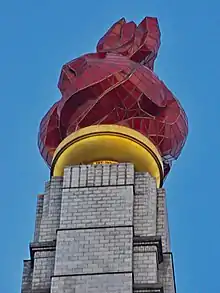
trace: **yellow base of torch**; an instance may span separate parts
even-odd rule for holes
[[[51,170],[51,176],[62,176],[65,167],[67,166],[83,164],[117,163],[128,162],[133,163],[137,172],[148,172],[156,179],[157,187],[161,187],[163,182],[163,166],[161,157],[157,149],[151,141],[140,133],[127,127],[115,125],[95,125],[93,126],[85,127],[71,134],[62,141],[56,150],[53,158]]]

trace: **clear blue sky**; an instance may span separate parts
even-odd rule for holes
[[[40,0],[36,1],[24,0],[1,1],[0,18],[0,67],[1,111],[0,177],[1,181],[0,210],[1,235],[0,248],[0,293],[19,293],[23,259],[29,257],[28,245],[32,238],[34,228],[36,195],[44,190],[44,183],[49,177],[49,172],[38,152],[36,141],[39,122],[42,116],[60,95],[56,86],[61,67],[66,62],[84,53],[93,51],[97,41],[111,24],[123,16],[130,20],[139,21],[146,15],[158,17],[162,34],[162,46],[156,64],[156,72],[174,92],[181,101],[188,115],[190,131],[186,147],[171,173],[165,185],[167,189],[170,226],[172,245],[175,260],[176,278],[178,293],[195,293],[220,292],[219,273],[220,252],[219,247],[219,209],[220,201],[218,184],[219,180],[219,161],[218,150],[220,146],[219,130],[220,106],[219,98],[220,38],[220,2],[216,0],[191,1],[175,0],[112,0],[106,1]]]

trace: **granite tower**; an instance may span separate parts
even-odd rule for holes
[[[147,17],[138,26],[133,22],[127,22],[124,18],[115,23],[98,43],[96,53],[86,54],[64,65],[61,72],[58,86],[61,92],[61,99],[53,105],[41,121],[38,141],[40,152],[51,169],[50,179],[46,184],[44,194],[38,195],[34,238],[30,245],[30,259],[25,261],[22,282],[22,293],[101,293],[126,292],[175,293],[174,266],[170,247],[166,203],[166,194],[163,188],[163,183],[171,168],[173,159],[177,159],[184,145],[188,133],[187,117],[179,102],[165,85],[154,73],[154,64],[160,44],[160,33],[157,19]]]

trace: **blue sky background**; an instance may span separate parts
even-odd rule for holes
[[[111,24],[123,16],[129,20],[140,21],[146,15],[158,17],[162,34],[162,45],[156,64],[156,72],[172,90],[180,100],[186,111],[189,119],[190,133],[185,149],[172,171],[165,185],[167,189],[171,237],[175,263],[177,289],[178,293],[195,293],[220,292],[219,273],[220,252],[219,247],[219,209],[220,201],[218,184],[219,180],[219,161],[218,150],[220,146],[219,129],[220,114],[219,110],[220,26],[220,2],[216,0],[203,1],[159,0],[126,0],[93,1],[55,0],[16,0],[1,1],[0,18],[0,72],[1,108],[0,123],[1,127],[0,162],[1,193],[0,198],[0,221],[1,225],[0,238],[0,293],[19,293],[22,273],[22,260],[29,257],[28,245],[32,238],[34,228],[36,195],[44,190],[44,183],[49,177],[49,172],[39,154],[36,144],[39,121],[55,100],[59,98],[59,93],[56,87],[61,67],[66,62],[84,53],[94,51],[96,43]]]

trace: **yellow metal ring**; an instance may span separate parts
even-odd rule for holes
[[[63,176],[63,171],[66,166],[82,164],[90,164],[101,161],[113,161],[114,163],[127,162],[133,163],[137,172],[147,172],[156,178],[157,184],[158,187],[162,186],[163,178],[163,166],[161,157],[157,149],[150,140],[140,133],[127,127],[116,125],[95,125],[93,126],[85,127],[71,134],[62,141],[55,151],[51,168],[51,176]]]

